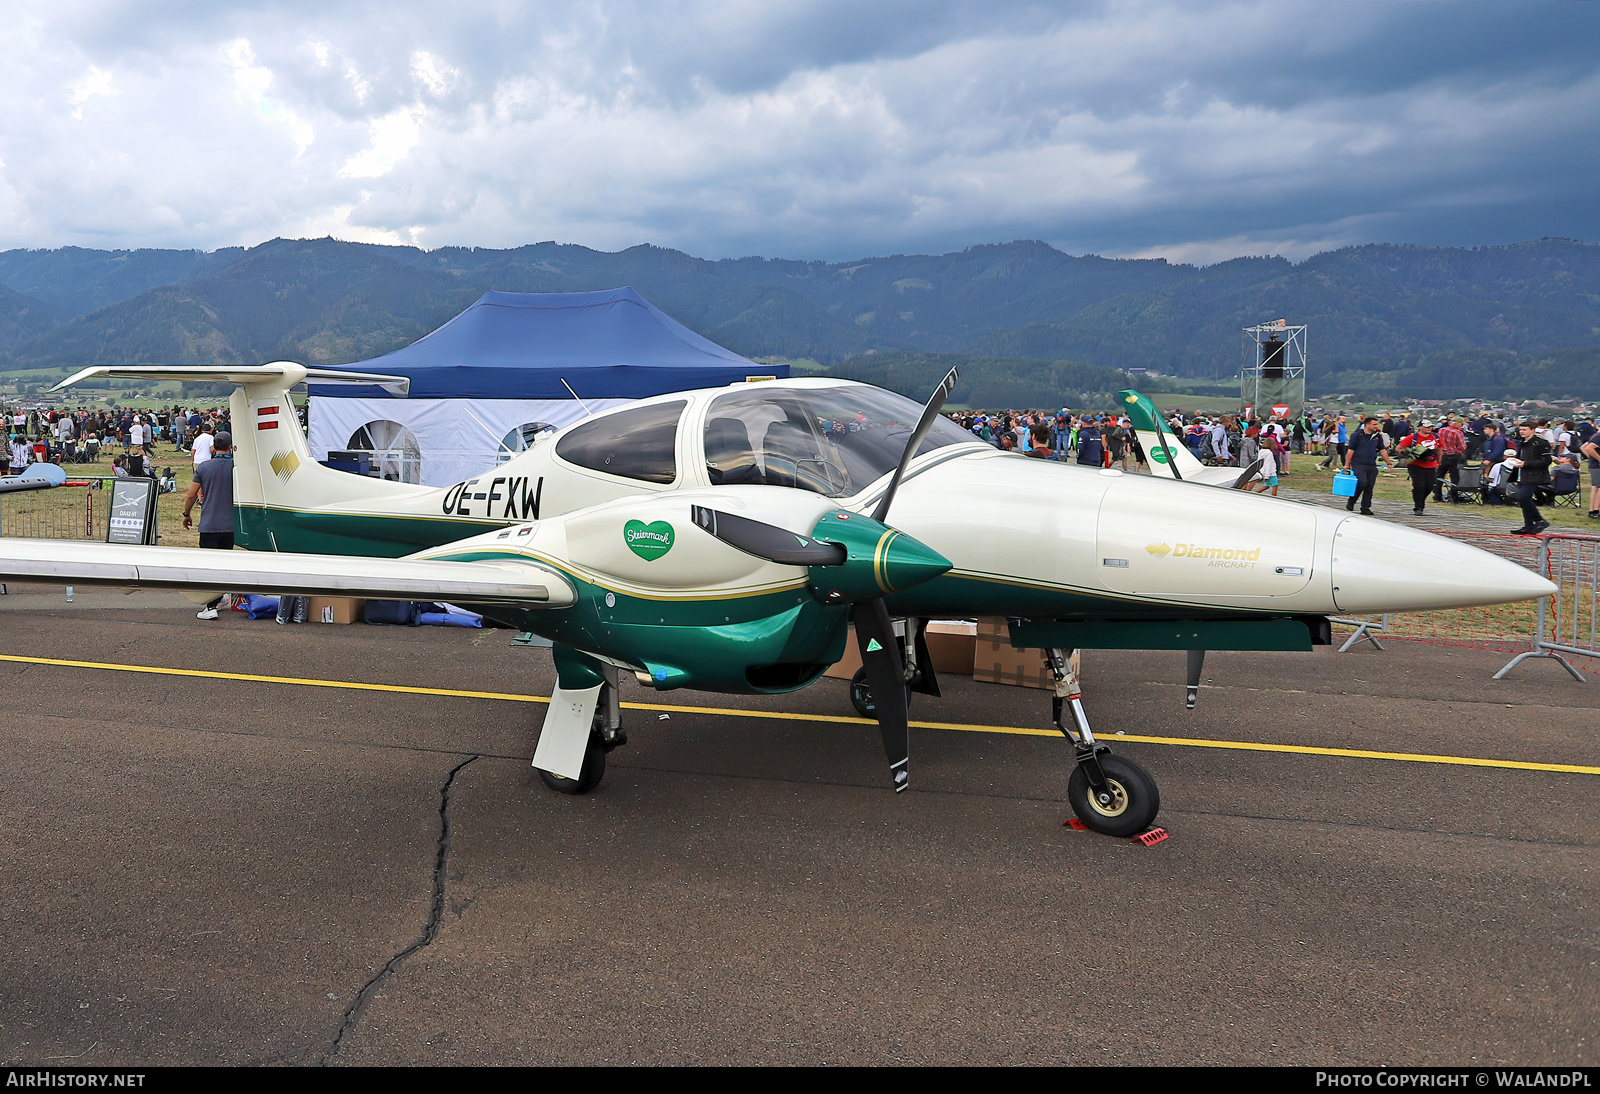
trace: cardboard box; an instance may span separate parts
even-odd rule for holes
[[[976,624],[962,621],[930,621],[924,634],[935,669],[938,673],[970,675],[973,669],[976,634]],[[859,650],[852,627],[847,635],[845,651],[843,658],[824,673],[827,678],[850,680],[861,667]]]
[[[312,596],[310,600],[309,613],[309,621],[314,622],[345,624],[360,622],[363,617],[366,601],[360,598]]]
[[[973,677],[975,681],[1026,687],[1054,691],[1055,679],[1042,649],[1018,649],[1011,646],[1008,625],[1004,618],[987,618],[978,620]],[[1077,654],[1073,655],[1073,669],[1077,669]]]

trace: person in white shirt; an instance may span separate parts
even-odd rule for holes
[[[146,427],[142,416],[136,416],[130,430],[130,448],[143,446],[146,442]]]
[[[197,468],[212,458],[213,446],[213,438],[209,425],[202,427],[202,431],[195,436],[192,447],[193,466]]]
[[[31,461],[31,450],[24,437],[20,434],[13,434],[11,441],[11,450],[12,456],[11,469],[12,475],[19,474]]]
[[[1251,488],[1256,492],[1266,492],[1269,488],[1275,497],[1278,493],[1279,483],[1277,455],[1281,450],[1274,435],[1268,432],[1256,456],[1262,462]]]

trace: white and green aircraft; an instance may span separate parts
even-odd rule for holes
[[[652,688],[776,694],[808,685],[840,658],[852,623],[897,791],[907,787],[908,691],[938,692],[921,630],[925,620],[1007,615],[1014,645],[1045,649],[1059,680],[1053,719],[1076,749],[1067,798],[1090,829],[1130,835],[1149,827],[1160,804],[1154,779],[1095,738],[1083,713],[1068,653],[1079,648],[1305,650],[1330,641],[1330,615],[1462,607],[1540,597],[1554,588],[1526,569],[1452,540],[1319,507],[998,452],[938,415],[954,371],[925,406],[870,385],[821,377],[752,383],[645,398],[548,434],[504,465],[444,489],[380,481],[328,469],[314,461],[289,396],[302,381],[383,383],[400,392],[406,381],[281,363],[249,367],[102,367],[82,371],[61,386],[92,376],[232,382],[237,541],[253,553],[0,539],[0,578],[440,600],[474,604],[494,620],[550,639],[559,678],[533,760],[552,788],[581,794],[599,783],[608,750],[624,742],[617,689],[625,674]]]
[[[1262,465],[1258,463],[1243,470],[1222,466],[1207,466],[1194,456],[1181,436],[1175,436],[1151,401],[1136,391],[1124,390],[1117,395],[1129,419],[1153,475],[1158,477],[1206,485],[1241,488],[1249,483]]]

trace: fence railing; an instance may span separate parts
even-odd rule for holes
[[[106,540],[111,492],[107,485],[109,478],[72,479],[66,484],[55,488],[17,492],[0,495],[0,537],[81,540]]]
[[[1539,548],[1541,573],[1557,585],[1557,593],[1539,600],[1532,648],[1515,656],[1494,678],[1501,679],[1521,662],[1531,658],[1549,658],[1558,662],[1576,679],[1581,681],[1585,678],[1563,655],[1574,655],[1600,658],[1600,537],[1556,534],[1542,537]]]

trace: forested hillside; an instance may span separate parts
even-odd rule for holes
[[[847,370],[903,370],[930,354],[958,353],[996,363],[979,367],[989,384],[1065,384],[1068,390],[1092,390],[1075,368],[1149,368],[1180,377],[1221,378],[1235,375],[1241,361],[1241,327],[1280,317],[1308,325],[1312,390],[1363,390],[1432,395],[1537,392],[1548,396],[1600,394],[1600,246],[1558,239],[1502,247],[1456,248],[1374,245],[1323,253],[1296,265],[1280,258],[1241,258],[1207,267],[1068,255],[1037,241],[979,246],[946,255],[895,255],[834,264],[758,258],[710,261],[650,245],[611,253],[551,242],[509,249],[390,247],[322,240],[275,240],[247,250],[105,252],[79,248],[0,252],[0,363],[11,370],[116,363],[248,362],[281,358],[336,364],[368,359],[409,344],[487,291],[572,291],[630,285],[687,326],[745,355],[808,358]]]

